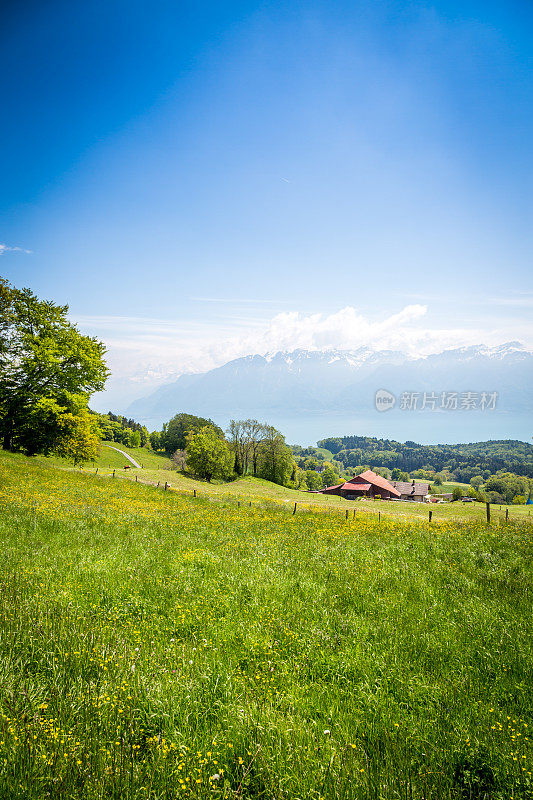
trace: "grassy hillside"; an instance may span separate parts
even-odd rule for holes
[[[334,459],[335,457],[333,453],[329,450],[325,448],[321,447],[316,447],[317,451],[323,455],[326,460],[330,461]]]
[[[57,469],[36,460],[0,453],[0,582],[0,797],[15,798],[287,798],[362,800],[404,798],[531,798],[532,790],[533,644],[531,634],[531,526],[524,524],[426,523],[383,520],[363,513],[346,521],[341,514],[292,513],[284,503],[237,508],[232,498],[196,498],[126,481]]]
[[[99,453],[98,457],[86,468],[94,470],[97,467],[107,469],[123,469],[125,464],[132,464],[113,448],[117,449],[128,454],[146,469],[163,469],[170,464],[170,460],[163,455],[144,448],[131,448],[115,442],[101,442]],[[52,456],[46,459],[48,463],[60,466],[71,466],[66,460]]]
[[[376,517],[380,514],[382,518],[427,520],[429,509],[428,504],[404,502],[394,502],[374,500],[349,501],[339,497],[316,494],[290,489],[250,476],[229,483],[217,484],[209,484],[167,469],[121,470],[124,462],[122,459],[116,473],[117,478],[142,482],[153,485],[169,483],[173,491],[190,494],[196,491],[197,495],[208,498],[225,498],[234,502],[249,503],[255,504],[259,502],[272,501],[292,506],[296,502],[299,508],[337,511],[343,514],[369,514]],[[465,504],[458,502],[431,506],[433,519],[485,520],[485,506],[479,503]],[[511,506],[509,512],[512,517],[532,519],[530,506]],[[114,469],[98,467],[98,477],[109,477]],[[497,505],[492,510],[493,517],[505,518],[505,507],[500,511]],[[88,474],[95,474],[95,466],[84,468]]]

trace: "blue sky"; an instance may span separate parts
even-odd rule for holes
[[[50,2],[4,3],[0,37],[2,97],[0,212],[0,274],[70,307],[73,320],[108,343],[116,388],[130,396],[184,369],[199,369],[247,352],[296,344],[352,346],[361,331],[367,340],[404,313],[394,345],[429,351],[458,343],[493,343],[517,338],[532,346],[531,311],[533,84],[531,69],[533,7],[530,2],[226,2]]]

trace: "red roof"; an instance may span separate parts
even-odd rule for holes
[[[372,485],[370,483],[349,481],[343,484],[342,487],[343,490],[351,491],[368,491]]]
[[[395,496],[400,497],[400,493],[384,478],[378,475],[371,470],[367,470],[356,477],[363,480],[364,480],[379,488],[383,489],[387,491],[391,494]]]

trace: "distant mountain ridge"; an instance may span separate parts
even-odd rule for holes
[[[347,409],[362,412],[374,410],[375,391],[385,389],[398,396],[403,392],[497,392],[501,409],[508,413],[533,411],[533,355],[518,342],[509,342],[496,347],[480,345],[445,350],[438,354],[417,358],[398,351],[378,351],[365,347],[350,351],[338,350],[315,351],[299,350],[241,357],[204,373],[183,375],[174,382],[160,387],[153,393],[132,403],[127,410],[128,414],[152,427],[158,426],[181,410],[213,418],[248,417],[268,418],[269,414],[302,415],[306,414],[337,413]]]

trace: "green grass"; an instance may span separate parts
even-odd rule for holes
[[[383,518],[427,520],[430,508],[434,519],[473,520],[484,521],[486,513],[484,504],[479,503],[465,504],[459,502],[431,505],[423,503],[395,502],[375,500],[349,501],[337,496],[316,494],[286,488],[270,482],[250,476],[228,483],[207,483],[168,469],[122,470],[123,460],[115,473],[120,478],[147,483],[153,485],[169,483],[174,491],[188,493],[196,492],[201,497],[224,498],[243,503],[255,503],[269,500],[288,505],[296,503],[301,507],[336,510],[343,514],[369,514],[377,517],[379,512]],[[509,512],[511,517],[531,519],[531,506],[511,506]],[[505,518],[505,507],[493,506],[491,514],[496,517]],[[112,475],[113,467],[104,468],[98,467],[98,476]],[[88,474],[95,474],[95,466],[83,468]]]
[[[154,470],[163,469],[170,464],[170,460],[164,455],[145,448],[130,448],[115,442],[101,442],[99,453],[94,462],[90,462],[88,469],[94,469],[97,467],[107,469],[123,469],[124,465],[128,464],[134,471],[135,469],[125,457],[112,448],[117,448],[131,456],[133,458],[146,469]],[[47,463],[59,466],[70,466],[69,461],[53,456],[48,457],[40,457],[40,461],[44,458]]]
[[[322,454],[327,461],[331,461],[335,459],[335,455],[332,452],[325,448],[320,447],[316,447],[317,451]]]
[[[435,493],[439,494],[446,493],[451,493],[455,487],[460,487],[465,495],[468,491],[468,490],[472,488],[470,484],[466,483],[457,482],[449,481],[444,483],[440,486],[435,488]]]
[[[182,797],[376,800],[532,798],[533,652],[531,632],[531,525],[443,521],[435,524],[361,514],[347,521],[338,513],[292,512],[288,504],[257,500],[253,508],[238,508],[230,497],[196,498],[135,483],[59,469],[32,459],[0,453],[0,586],[0,797],[18,800],[45,798],[165,800]]]

